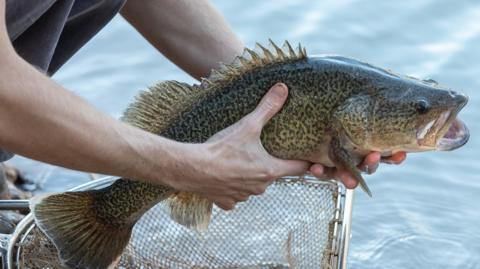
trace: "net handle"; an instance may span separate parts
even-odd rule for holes
[[[0,210],[22,210],[29,209],[29,200],[0,200]]]
[[[342,249],[339,254],[339,269],[347,269],[347,261],[350,243],[351,235],[351,226],[352,222],[353,202],[355,194],[353,189],[346,189],[345,198],[345,204],[343,216],[343,222],[341,234],[342,241],[343,239]]]

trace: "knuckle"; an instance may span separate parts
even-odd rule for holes
[[[250,195],[244,194],[243,195],[239,195],[236,199],[236,202],[243,202],[248,200],[249,196]]]
[[[229,210],[228,204],[225,204],[223,201],[222,203],[218,203],[217,206],[224,210]]]
[[[248,118],[250,119],[245,120],[244,124],[244,128],[249,132],[253,133],[257,133],[261,131],[262,127],[259,123],[258,119],[257,119],[253,117]]]
[[[262,187],[259,187],[255,188],[252,192],[252,194],[256,195],[260,195],[264,193],[266,189],[266,186]]]
[[[271,167],[267,167],[265,171],[265,177],[266,181],[270,181],[276,179],[277,175],[277,170],[275,168]]]
[[[236,202],[232,201],[231,201],[227,203],[226,206],[226,210],[231,210],[235,208],[235,206]]]
[[[216,205],[222,209],[227,211],[230,210],[234,209],[236,202],[235,203],[234,199],[223,199],[220,201],[216,202]]]
[[[271,110],[279,106],[279,102],[278,101],[273,99],[274,98],[269,98],[265,99],[265,100],[263,104],[264,108],[264,109],[269,110]]]

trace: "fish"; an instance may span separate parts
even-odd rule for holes
[[[289,96],[281,111],[274,116],[262,130],[261,141],[266,151],[278,158],[303,160],[348,170],[367,193],[372,195],[357,165],[370,151],[379,151],[385,157],[399,151],[416,152],[435,150],[447,151],[462,147],[469,139],[468,127],[456,116],[469,100],[467,96],[440,85],[435,81],[404,76],[351,58],[334,55],[307,55],[306,49],[300,45],[294,49],[287,40],[282,48],[270,40],[270,48],[258,44],[254,50],[248,49],[231,63],[221,65],[199,84],[191,85],[176,81],[161,82],[140,93],[123,115],[122,120],[143,130],[181,142],[192,143],[203,143],[216,133],[235,123],[254,109],[270,87],[279,82],[285,83],[289,89]],[[187,227],[201,231],[207,228],[211,216],[212,202],[194,193],[178,191],[166,186],[120,178],[108,187],[96,190],[60,193],[34,197],[30,204],[36,224],[57,247],[61,263],[70,268],[111,268],[116,264],[128,242],[134,225],[147,210],[162,201],[168,205],[172,219]]]

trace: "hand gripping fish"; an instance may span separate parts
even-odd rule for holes
[[[353,59],[337,56],[308,56],[303,46],[293,49],[287,41],[282,49],[271,42],[269,49],[257,44],[257,50],[247,50],[231,64],[223,65],[197,86],[174,81],[161,82],[138,96],[136,100],[125,112],[123,120],[141,129],[178,141],[192,143],[202,143],[219,131],[233,124],[252,111],[269,88],[279,81],[285,83],[289,89],[289,97],[283,108],[264,128],[261,135],[262,144],[269,153],[279,158],[304,160],[349,170],[367,193],[371,194],[357,166],[366,154],[372,151],[378,151],[387,156],[399,151],[453,150],[465,144],[469,137],[468,129],[456,116],[469,100],[466,96],[440,86],[433,80],[421,80],[396,74]],[[128,242],[134,225],[145,212],[160,201],[168,199],[172,218],[185,226],[200,229],[208,225],[213,203],[193,193],[178,192],[167,186],[155,185],[122,178],[109,187],[97,190],[61,193],[33,198],[31,208],[38,226],[53,242],[59,251],[60,259],[64,265],[73,268],[103,269],[114,267]]]

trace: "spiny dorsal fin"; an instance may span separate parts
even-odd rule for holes
[[[286,56],[281,48],[276,45],[270,38],[269,40],[270,44],[275,50],[276,54],[279,59],[283,61],[284,60],[286,59]]]
[[[241,56],[236,57],[232,64],[221,64],[218,70],[213,70],[210,76],[202,79],[201,87],[205,89],[210,89],[213,87],[220,87],[227,82],[240,75],[250,71],[255,68],[278,63],[286,63],[304,59],[307,57],[306,49],[299,44],[295,51],[287,40],[284,42],[283,49],[279,47],[269,38],[270,46],[269,50],[256,42],[256,49],[253,50],[246,48]]]
[[[262,44],[256,43],[256,50],[264,52],[263,53],[263,55],[267,61],[273,61],[275,60],[275,56],[266,48],[261,45]]]
[[[243,54],[235,59],[233,63],[229,64],[221,64],[219,68],[212,71],[208,78],[203,78],[200,86],[196,85],[192,86],[185,83],[174,81],[165,81],[155,85],[148,90],[139,94],[135,101],[127,108],[122,119],[127,122],[137,127],[153,133],[159,133],[169,126],[171,122],[179,116],[194,103],[215,89],[224,85],[229,81],[255,68],[272,64],[281,63],[286,63],[304,59],[307,57],[305,49],[299,44],[296,52],[286,40],[282,50],[270,39],[269,39],[271,48],[268,49],[257,43],[256,50],[251,50],[246,48]]]
[[[134,102],[127,108],[122,118],[126,122],[141,129],[157,134],[162,131],[186,109],[190,107],[192,103],[198,101],[206,92],[198,87],[175,81],[164,81],[151,87],[146,91],[141,92],[136,98]]]
[[[292,58],[296,57],[295,51],[294,51],[292,47],[288,41],[285,41],[284,45],[283,46],[284,50],[288,50],[289,56],[290,57],[294,57]]]
[[[258,54],[254,51],[247,48],[244,50],[249,53],[251,58],[251,59],[255,65],[261,65],[263,63],[262,59],[259,54]]]

